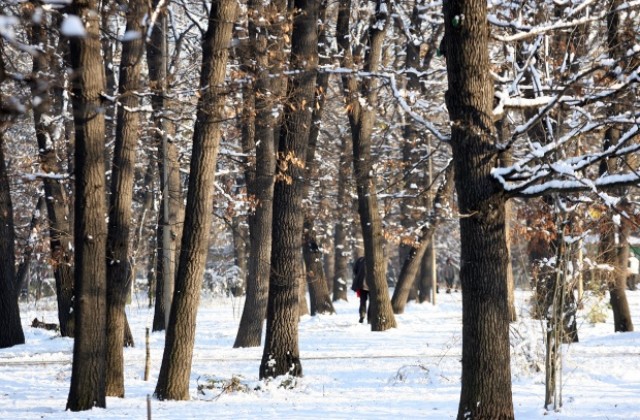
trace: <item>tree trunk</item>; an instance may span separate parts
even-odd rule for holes
[[[18,302],[17,285],[15,279],[15,238],[12,203],[10,194],[9,179],[4,154],[4,127],[0,126],[0,348],[5,348],[25,343],[24,333],[22,328]],[[0,77],[4,72],[4,63],[0,60]],[[0,48],[3,44],[0,40]],[[0,86],[3,82],[0,78]]]
[[[451,0],[443,3],[445,26],[444,49],[447,67],[448,87],[445,97],[451,120],[453,157],[455,169],[455,179],[460,215],[461,251],[460,281],[462,286],[463,310],[462,386],[457,419],[514,419],[511,389],[508,298],[506,285],[508,251],[505,235],[505,200],[491,176],[491,170],[498,166],[499,152],[495,146],[496,137],[492,114],[493,88],[490,72],[488,45],[487,2],[480,0]]]
[[[434,199],[433,207],[426,223],[424,224],[419,237],[410,249],[406,258],[402,266],[398,281],[392,299],[392,306],[395,314],[403,314],[410,291],[413,286],[427,249],[432,242],[433,236],[438,225],[450,207],[446,204],[452,191],[453,185],[453,165],[450,165],[445,172],[443,181]]]
[[[312,223],[312,220],[305,220],[305,232],[303,238],[303,257],[305,262],[306,278],[310,299],[310,312],[312,316],[319,314],[330,314],[335,312],[330,296],[324,275],[322,251],[317,242],[312,228],[306,223]]]
[[[255,148],[255,159],[249,159],[244,170],[248,195],[255,206],[253,214],[249,216],[250,252],[245,303],[234,347],[258,347],[261,342],[263,325],[267,310],[272,233],[274,175],[276,159],[275,150],[276,145],[275,130],[277,119],[273,114],[273,110],[281,93],[280,86],[271,79],[282,71],[282,55],[281,41],[275,42],[270,41],[270,36],[277,40],[282,39],[282,28],[277,22],[285,14],[286,4],[281,1],[272,3],[265,8],[260,0],[253,0],[248,3],[249,23],[249,51],[244,58],[248,60],[255,60],[253,71],[255,79],[255,91],[244,93],[250,97],[244,101],[250,106],[244,110],[246,118],[243,128],[243,151],[249,155]],[[255,114],[251,113],[251,102],[255,106]],[[247,131],[254,127],[254,132]]]
[[[296,0],[294,6],[291,58],[291,68],[296,73],[290,76],[278,148],[274,193],[271,268],[267,314],[267,326],[265,344],[259,373],[261,378],[275,377],[287,374],[294,376],[302,376],[298,345],[298,318],[300,257],[302,244],[303,222],[302,202],[304,190],[305,162],[311,117],[309,106],[313,104],[318,60],[318,38],[317,27],[319,2],[311,0]]]
[[[196,318],[207,254],[210,227],[212,216],[211,205],[220,135],[220,127],[223,117],[225,97],[224,80],[233,25],[235,21],[237,4],[235,0],[220,0],[212,2],[208,28],[203,40],[203,56],[200,86],[202,94],[198,101],[196,122],[193,135],[193,149],[190,170],[186,213],[178,271],[168,325],[162,362],[155,393],[158,399],[189,400],[189,383],[195,336]]]
[[[52,83],[47,78],[56,73],[62,79],[63,73],[49,63],[56,61],[55,54],[50,52],[51,48],[47,42],[46,31],[38,19],[31,19],[30,40],[32,45],[46,45],[47,54],[38,54],[33,57],[33,73],[39,82],[30,85],[32,96],[42,99],[33,107],[34,123],[41,171],[47,173],[61,174],[62,170],[56,145],[63,141],[62,134],[66,132],[63,121],[65,115],[62,83]],[[70,241],[71,231],[69,204],[63,180],[53,177],[42,177],[46,201],[49,231],[49,242],[53,272],[55,280],[60,334],[64,337],[74,337],[73,297],[73,271]],[[59,40],[59,47],[63,48],[63,42]]]
[[[319,314],[330,314],[335,312],[325,277],[323,261],[323,250],[315,231],[315,222],[317,211],[312,210],[313,202],[311,195],[312,184],[317,181],[319,174],[319,165],[316,159],[316,149],[329,79],[329,73],[323,72],[317,76],[315,91],[315,97],[306,155],[306,170],[304,191],[303,195],[306,199],[303,228],[303,256],[305,263],[306,278],[310,299],[310,311],[312,316]],[[326,25],[322,25],[318,37],[318,44],[322,51],[319,55],[319,65],[330,65],[330,43],[326,35]],[[322,0],[320,4],[319,13],[319,22],[325,22],[326,16],[327,0]]]
[[[28,281],[27,276],[31,262],[34,250],[37,244],[42,222],[42,217],[46,210],[45,199],[41,194],[38,198],[29,227],[29,235],[28,237],[22,253],[22,260],[18,267],[16,275],[16,295],[18,298],[23,290],[28,294]]]
[[[136,109],[140,102],[136,94],[140,83],[141,59],[144,48],[142,18],[147,12],[146,2],[134,0],[128,2],[126,32],[141,34],[135,39],[123,42],[122,56],[119,75],[118,94],[120,104],[117,108],[116,128],[112,170],[107,243],[107,364],[106,395],[124,398],[124,364],[123,347],[125,343],[126,323],[125,307],[130,288],[133,273],[129,248],[131,233],[132,208],[136,150],[138,137],[139,115]]]
[[[69,38],[72,69],[72,98],[76,139],[74,156],[75,176],[74,238],[75,260],[75,287],[76,291],[75,306],[75,334],[71,383],[67,406],[72,411],[79,411],[106,406],[105,382],[106,374],[106,321],[107,317],[106,292],[106,263],[105,258],[107,230],[105,220],[106,215],[104,150],[105,146],[105,121],[103,101],[101,96],[105,88],[105,78],[100,46],[100,27],[98,10],[93,0],[85,1],[76,0],[71,6],[70,13],[77,15],[85,22],[86,36]]]
[[[339,163],[337,201],[336,205],[337,211],[337,217],[334,235],[334,256],[335,265],[333,283],[333,301],[343,300],[347,301],[347,294],[349,286],[350,275],[348,265],[351,254],[350,247],[347,237],[349,230],[348,216],[352,213],[344,210],[350,207],[350,198],[348,192],[349,166],[350,142],[344,135],[341,138],[340,158]]]
[[[158,150],[158,161],[160,177],[161,202],[158,220],[157,243],[156,299],[152,331],[160,331],[166,328],[174,288],[175,272],[179,259],[179,246],[181,240],[184,214],[178,158],[179,153],[175,144],[170,139],[176,129],[166,114],[170,113],[171,102],[166,99],[168,57],[167,44],[167,12],[164,8],[159,14],[151,33],[150,41],[147,45],[146,51],[149,70],[150,86],[153,94],[151,98],[155,130],[154,135]],[[160,5],[160,0],[154,0],[153,5],[154,9]]]
[[[607,279],[610,295],[610,301],[614,317],[614,328],[616,332],[630,332],[634,329],[626,293],[626,282],[629,252],[628,242],[629,230],[629,222],[622,217],[620,223],[616,223],[611,215],[607,215],[602,225],[603,229],[601,236],[602,255],[605,263],[612,265],[614,269]],[[629,43],[622,35],[624,19],[621,12],[615,12],[607,15],[607,44],[611,58],[620,60],[618,66],[623,67],[628,65],[624,59]],[[603,151],[618,144],[621,136],[621,128],[617,126],[611,126],[606,130],[603,145]],[[619,171],[619,167],[626,164],[619,162],[619,158],[611,158],[601,164],[600,173],[614,174]],[[620,115],[630,103],[630,99],[623,97],[614,102],[609,108],[610,115],[615,116]],[[630,206],[627,198],[628,194],[627,188],[620,188],[616,191],[622,199],[620,205],[622,214],[626,214]],[[610,0],[611,10],[616,10],[624,3],[620,0]],[[630,168],[635,171],[637,167]]]
[[[377,78],[369,77],[362,80],[359,93],[356,79],[353,75],[343,76],[343,83],[347,97],[347,105],[353,143],[353,159],[358,201],[358,210],[364,243],[367,272],[367,280],[370,290],[371,331],[383,331],[397,326],[390,300],[386,277],[385,260],[383,249],[383,234],[378,206],[375,174],[371,152],[371,141],[379,83]],[[364,73],[374,73],[378,71],[386,28],[389,19],[388,10],[382,7],[383,2],[379,0],[376,6],[376,11],[368,30],[368,48],[365,55]],[[343,28],[344,22],[339,15],[337,32],[338,42],[343,51],[343,67],[351,68],[351,58],[348,35],[348,28]],[[361,106],[360,99],[366,99],[367,106]],[[345,6],[338,13],[344,13]]]

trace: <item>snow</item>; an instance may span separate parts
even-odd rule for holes
[[[63,35],[67,37],[82,37],[86,36],[86,31],[83,23],[79,16],[75,15],[66,15],[62,21],[60,30]]]
[[[190,390],[191,401],[151,401],[152,419],[197,419],[209,417],[243,419],[267,418],[384,419],[455,419],[460,390],[461,324],[461,293],[437,294],[438,305],[408,303],[405,314],[397,316],[398,328],[385,332],[371,332],[367,325],[357,323],[358,300],[350,290],[349,302],[336,302],[337,315],[305,316],[300,321],[300,348],[304,377],[295,380],[292,389],[281,387],[282,381],[260,382],[257,375],[263,348],[232,349],[242,306],[242,299],[204,296],[199,310]],[[529,291],[517,291],[519,321],[511,325],[513,396],[516,419],[640,419],[640,372],[637,367],[640,354],[640,332],[615,334],[609,309],[607,323],[591,325],[584,319],[594,304],[606,308],[606,301],[597,302],[592,296],[580,312],[579,343],[564,347],[563,408],[558,412],[544,410],[544,371],[535,371],[544,366],[543,325],[527,316]],[[58,337],[56,333],[29,327],[31,320],[36,317],[47,322],[56,322],[55,303],[42,301],[21,306],[27,344],[0,350],[0,418],[23,419],[146,419],[147,396],[153,393],[162,357],[164,333],[151,333],[151,376],[148,382],[143,381],[145,328],[150,326],[154,312],[141,297],[126,309],[137,347],[124,349],[126,398],[107,398],[107,408],[77,413],[65,412],[71,373],[72,339]],[[199,392],[197,387],[212,379],[228,383],[235,377],[249,389],[225,392],[221,388]],[[634,324],[640,325],[640,291],[628,292]]]

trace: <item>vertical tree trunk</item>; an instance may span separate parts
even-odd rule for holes
[[[22,253],[22,260],[19,265],[16,274],[16,295],[19,297],[22,291],[26,290],[28,294],[28,274],[32,259],[33,253],[39,238],[43,215],[46,210],[45,200],[44,196],[40,195],[35,206],[29,228],[29,234]]]
[[[457,419],[514,419],[511,386],[509,336],[509,315],[506,284],[508,251],[505,235],[505,201],[491,175],[491,170],[498,166],[499,152],[495,147],[496,137],[492,114],[493,88],[490,72],[488,44],[487,3],[482,0],[451,0],[443,3],[445,26],[444,49],[447,67],[448,87],[445,97],[451,120],[453,157],[455,169],[455,179],[460,214],[465,215],[460,220],[461,244],[461,265],[460,278],[462,287],[463,312],[462,386]]]
[[[94,1],[75,0],[69,11],[83,20],[87,34],[83,37],[73,37],[69,39],[72,70],[72,98],[76,139],[74,156],[75,176],[74,238],[75,260],[75,334],[71,383],[67,406],[72,411],[79,411],[106,406],[105,382],[106,374],[106,320],[107,316],[106,293],[106,263],[105,258],[107,230],[105,220],[106,215],[104,150],[105,146],[105,122],[104,109],[101,96],[105,88],[105,78],[100,46],[100,27],[98,10]]]
[[[311,315],[330,313],[335,313],[325,278],[323,259],[323,251],[315,230],[315,222],[317,211],[312,210],[313,204],[311,193],[312,183],[316,182],[319,175],[319,164],[315,158],[317,144],[329,80],[329,73],[323,72],[317,76],[315,91],[315,97],[312,115],[312,120],[306,154],[306,164],[305,185],[303,194],[307,203],[304,214],[303,232],[303,256],[305,263],[306,279],[310,297],[310,309]],[[318,43],[322,50],[319,54],[319,65],[329,65],[330,43],[326,35],[326,25],[322,24],[318,36]],[[327,0],[321,0],[319,11],[319,21],[324,23],[326,19]]]
[[[118,90],[119,104],[117,112],[115,139],[111,180],[108,232],[106,249],[107,265],[107,367],[106,390],[107,396],[124,397],[124,364],[123,347],[125,343],[126,321],[125,307],[130,288],[133,273],[129,248],[132,225],[131,227],[135,159],[138,136],[139,114],[135,109],[140,105],[136,93],[140,83],[141,60],[144,49],[144,28],[142,24],[142,18],[147,12],[146,2],[134,0],[128,2],[126,32],[131,33],[139,33],[138,37],[124,42],[120,66]]]
[[[31,85],[31,96],[41,98],[33,108],[35,134],[39,152],[40,170],[46,173],[62,174],[62,168],[59,158],[59,152],[55,147],[63,141],[62,134],[66,132],[63,119],[65,114],[62,84],[52,83],[48,78],[58,76],[63,79],[62,71],[58,71],[57,66],[49,64],[59,60],[46,38],[46,29],[35,19],[31,19],[30,40],[32,45],[43,45],[47,54],[38,54],[33,57],[33,73],[39,82]],[[65,337],[74,335],[74,317],[72,313],[73,281],[72,253],[70,244],[71,230],[69,204],[63,180],[54,177],[42,178],[46,200],[49,231],[49,242],[53,272],[55,280],[59,323],[61,336]],[[59,48],[63,49],[63,42],[59,40]]]
[[[333,301],[343,300],[347,301],[347,293],[351,277],[348,268],[349,259],[351,254],[347,236],[349,229],[348,219],[350,212],[344,210],[350,207],[350,198],[348,192],[349,166],[350,142],[343,134],[340,140],[341,141],[339,165],[337,200],[336,206],[337,210],[337,217],[334,235],[334,245],[335,265],[333,283]]]
[[[370,290],[371,327],[373,331],[381,331],[397,327],[390,300],[386,277],[385,261],[383,249],[383,235],[380,214],[378,208],[375,174],[371,152],[371,142],[379,82],[374,76],[363,79],[359,90],[354,76],[344,76],[343,83],[347,99],[353,146],[354,173],[358,198],[358,210],[364,243],[367,273],[367,280]],[[365,54],[364,73],[375,73],[379,68],[385,32],[389,17],[386,2],[379,0],[376,5],[376,10],[368,30],[368,48]],[[338,17],[338,43],[344,52],[343,67],[351,68],[351,58],[347,28],[342,27],[344,21]],[[361,106],[360,99],[366,100],[367,106]],[[346,18],[348,23],[348,13]]]
[[[156,298],[152,331],[164,330],[168,322],[169,311],[174,287],[175,271],[178,261],[184,214],[179,168],[177,147],[170,139],[176,128],[165,115],[170,113],[171,103],[165,98],[167,91],[167,53],[167,19],[166,3],[159,13],[146,48],[146,52],[149,69],[150,86],[152,91],[151,104],[153,109],[154,129],[154,138],[157,145],[160,180],[161,201],[158,219],[157,240]],[[160,0],[153,0],[153,10],[161,5]]]
[[[614,267],[613,273],[608,273],[607,283],[610,294],[610,301],[614,317],[614,328],[616,332],[630,332],[634,330],[626,292],[626,282],[629,252],[628,242],[629,230],[629,223],[626,219],[616,224],[612,215],[607,215],[602,226],[601,240],[602,254],[604,262]],[[613,12],[607,16],[607,44],[610,56],[621,61],[617,64],[623,68],[629,65],[624,58],[627,50],[630,46],[630,42],[622,36],[621,32],[625,29],[623,25],[623,17],[621,12]],[[606,130],[603,145],[604,151],[618,144],[621,134],[620,126],[611,126]],[[622,113],[630,102],[629,98],[619,98],[616,102],[609,107],[610,115],[616,116]],[[599,172],[611,174],[618,172],[620,164],[617,158],[611,158],[602,164]],[[620,206],[625,214],[629,206],[626,188],[620,188],[617,192],[622,199]],[[611,10],[616,10],[624,3],[620,0],[610,0]],[[634,171],[638,168],[630,168]]]
[[[273,42],[270,37],[277,40],[281,39],[283,31],[280,18],[285,15],[286,3],[282,1],[273,2],[265,8],[260,0],[253,0],[248,3],[249,23],[249,50],[247,59],[255,60],[253,71],[255,79],[255,92],[247,92],[255,106],[255,115],[250,114],[251,109],[245,109],[247,119],[244,125],[245,130],[254,125],[254,132],[243,131],[243,151],[248,154],[255,150],[255,159],[248,160],[245,172],[248,195],[254,204],[254,213],[249,216],[250,244],[246,299],[234,347],[257,347],[261,343],[263,324],[266,317],[271,253],[274,179],[276,157],[275,150],[276,146],[275,131],[277,120],[273,112],[281,92],[278,85],[271,77],[278,77],[282,69],[282,58],[284,53],[280,42]]]
[[[303,227],[302,201],[304,190],[305,162],[311,117],[309,106],[313,104],[318,60],[318,38],[317,27],[319,2],[312,0],[296,0],[294,6],[291,58],[291,68],[296,71],[290,78],[288,88],[278,149],[274,192],[273,235],[267,316],[267,326],[265,342],[259,374],[261,379],[288,374],[299,377],[302,373],[298,344],[298,305],[300,258]]]
[[[4,153],[4,127],[0,124],[0,348],[6,348],[25,343],[25,339],[19,311],[17,287],[15,279],[15,239],[12,204],[8,177]],[[4,63],[0,59],[0,87],[2,83],[2,76],[4,69]],[[0,40],[0,49],[3,44]]]
[[[195,337],[196,317],[206,260],[212,213],[211,209],[216,163],[221,133],[220,128],[224,110],[225,94],[224,82],[232,30],[236,15],[237,4],[236,0],[219,0],[211,3],[208,28],[203,40],[203,56],[200,86],[202,94],[198,101],[196,122],[193,135],[193,148],[190,171],[186,212],[178,272],[167,331],[162,362],[155,393],[159,399],[189,400],[189,382]]]

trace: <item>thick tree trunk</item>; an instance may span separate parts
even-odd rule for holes
[[[223,86],[233,25],[235,21],[237,5],[236,0],[220,0],[212,2],[210,11],[208,28],[203,40],[203,56],[200,86],[202,94],[198,101],[196,122],[193,137],[193,148],[190,171],[186,212],[178,272],[167,330],[162,363],[155,392],[158,399],[189,400],[189,383],[195,336],[196,318],[208,248],[209,231],[212,217],[211,205],[220,135],[220,127],[223,116],[225,97]]]
[[[255,60],[253,71],[255,78],[255,91],[244,93],[250,98],[245,98],[245,103],[250,105],[244,110],[246,118],[243,128],[243,151],[250,155],[255,149],[255,158],[248,161],[245,170],[248,195],[254,204],[254,212],[249,218],[250,249],[245,303],[234,347],[260,347],[264,320],[266,319],[271,252],[274,178],[276,157],[275,150],[276,146],[275,131],[277,120],[273,112],[281,93],[278,85],[271,79],[282,71],[282,55],[281,42],[270,42],[270,35],[275,39],[282,39],[282,32],[279,17],[284,15],[287,6],[283,1],[273,2],[266,8],[260,0],[253,0],[248,3],[249,23],[249,50],[247,60]],[[251,102],[255,108],[255,116],[251,111]]]
[[[291,68],[296,72],[290,77],[279,141],[274,192],[273,235],[265,344],[259,373],[261,379],[288,374],[295,376],[302,375],[298,344],[298,317],[300,257],[302,244],[303,220],[304,167],[311,120],[309,105],[313,104],[318,60],[318,38],[317,27],[319,2],[311,0],[296,0],[293,6],[296,11],[293,22],[291,57]]]
[[[447,66],[448,90],[445,97],[451,120],[453,157],[455,168],[455,177],[460,215],[461,249],[461,265],[460,278],[462,287],[463,312],[462,386],[457,419],[514,419],[511,389],[508,298],[506,285],[508,252],[505,234],[505,200],[491,176],[491,170],[499,165],[499,152],[495,146],[496,137],[492,115],[493,87],[490,72],[488,45],[487,2],[480,0],[452,0],[443,3],[445,26],[444,49]]]
[[[419,237],[410,249],[402,266],[398,281],[396,285],[392,299],[392,306],[395,314],[403,314],[409,293],[413,286],[427,249],[432,242],[433,236],[440,222],[450,207],[446,205],[453,188],[453,165],[450,165],[445,172],[443,181],[434,199],[433,207],[426,223],[424,224]]]
[[[397,326],[390,300],[386,277],[385,261],[383,249],[384,240],[378,207],[375,174],[371,152],[371,141],[379,83],[375,77],[364,78],[359,90],[354,76],[343,76],[343,84],[347,98],[351,131],[353,143],[353,153],[354,173],[358,198],[358,210],[364,243],[367,272],[367,281],[370,291],[371,330],[383,331]],[[366,51],[364,73],[375,73],[379,68],[384,37],[389,17],[389,11],[382,7],[383,1],[377,1],[376,11],[368,30],[368,39],[369,47]],[[351,56],[348,35],[348,28],[344,28],[344,19],[348,19],[348,13],[345,18],[338,17],[338,43],[344,52],[343,67],[351,68]],[[360,99],[366,99],[367,106],[361,106]],[[339,15],[349,10],[342,6]]]
[[[74,245],[75,251],[75,334],[71,383],[67,406],[72,411],[79,411],[106,406],[105,380],[106,376],[106,320],[107,316],[106,293],[106,242],[105,167],[104,163],[105,131],[104,108],[101,96],[105,88],[104,68],[100,50],[99,13],[93,0],[85,1],[76,0],[71,6],[70,13],[77,15],[85,22],[86,36],[69,38],[70,54],[73,71],[72,80],[73,85],[72,96],[76,140],[74,157],[75,169]]]
[[[111,180],[111,188],[107,244],[107,367],[106,390],[107,396],[124,397],[124,365],[123,346],[125,345],[126,321],[125,307],[130,288],[133,273],[129,249],[131,226],[136,147],[138,138],[139,114],[135,110],[139,105],[139,100],[136,95],[140,82],[141,58],[144,48],[142,18],[147,12],[146,2],[134,0],[128,3],[126,32],[140,34],[137,38],[123,43],[118,89],[119,105],[117,109],[116,131]]]
[[[47,54],[36,54],[33,59],[33,72],[39,82],[31,85],[32,96],[41,98],[33,108],[35,131],[39,154],[40,170],[46,173],[62,174],[62,170],[56,145],[62,142],[61,134],[66,132],[63,122],[64,115],[63,86],[59,83],[53,83],[47,78],[56,73],[63,79],[62,71],[49,64],[54,61],[55,54],[51,54],[46,35],[46,31],[38,19],[31,19],[30,38],[32,45],[46,45]],[[63,181],[55,177],[42,177],[46,201],[49,231],[49,242],[53,272],[55,280],[59,323],[61,336],[65,337],[74,335],[74,317],[72,313],[73,285],[73,272],[70,240],[71,234],[69,204]],[[59,47],[63,48],[60,40]]]
[[[17,285],[15,279],[15,239],[12,202],[10,194],[9,179],[5,162],[4,149],[4,127],[0,126],[0,349],[26,343],[20,317],[17,292]],[[4,70],[4,65],[0,61],[0,70]],[[0,86],[2,81],[0,78]]]

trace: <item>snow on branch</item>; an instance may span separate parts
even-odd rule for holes
[[[640,6],[640,0],[634,0],[625,2],[615,9],[606,9],[597,14],[593,15],[566,21],[561,21],[551,24],[531,27],[526,25],[521,25],[514,22],[506,21],[502,20],[495,15],[491,14],[488,16],[488,20],[492,25],[504,28],[512,28],[521,32],[511,35],[500,35],[494,34],[495,39],[502,42],[511,42],[523,40],[552,31],[563,29],[573,28],[577,26],[587,24],[591,22],[604,21],[608,15],[630,10],[636,7]],[[577,12],[576,9],[567,16],[569,17]]]
[[[587,169],[608,158],[629,156],[640,151],[640,144],[631,141],[640,134],[640,118],[637,118],[634,124],[624,132],[617,143],[603,151],[595,153],[588,153],[578,156],[571,156],[564,159],[554,159],[551,155],[570,141],[601,126],[601,124],[592,122],[572,130],[557,140],[543,146],[536,144],[534,149],[511,166],[492,169],[492,176],[510,196],[527,197],[541,196],[554,192],[572,192],[589,191],[597,193],[602,190],[623,186],[640,185],[640,173],[633,169],[627,173],[605,173],[594,179],[588,178]]]

